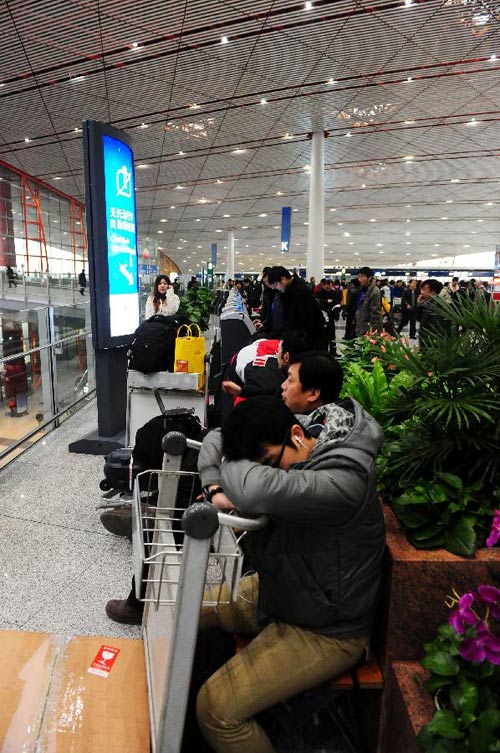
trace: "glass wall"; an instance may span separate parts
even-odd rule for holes
[[[88,319],[88,309],[62,306],[23,311],[1,312],[0,321],[0,464],[41,437],[45,432],[55,427],[65,416],[65,412],[81,407],[85,398],[93,394],[93,368],[87,357],[90,333],[86,326]]]

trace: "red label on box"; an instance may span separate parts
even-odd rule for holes
[[[106,645],[102,645],[91,664],[88,671],[90,673],[107,678],[120,651],[120,649],[114,648]]]

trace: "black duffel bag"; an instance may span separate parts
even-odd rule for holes
[[[188,324],[189,320],[182,315],[172,316],[155,315],[141,323],[135,332],[127,354],[129,361],[128,369],[140,371],[145,374],[162,371],[173,371],[174,367],[175,347],[176,332],[182,324]]]

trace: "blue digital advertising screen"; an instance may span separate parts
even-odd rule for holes
[[[132,150],[127,144],[109,135],[102,135],[102,141],[105,193],[105,207],[109,293],[109,328],[111,338],[132,334],[139,325],[139,291],[134,168]]]

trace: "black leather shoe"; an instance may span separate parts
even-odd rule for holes
[[[112,599],[106,603],[105,609],[107,616],[114,621],[122,624],[139,625],[142,623],[143,609],[130,606],[126,599],[120,600]]]
[[[105,529],[118,536],[127,537],[130,542],[132,539],[132,511],[131,507],[122,507],[109,510],[107,510],[101,514],[100,519]]]

